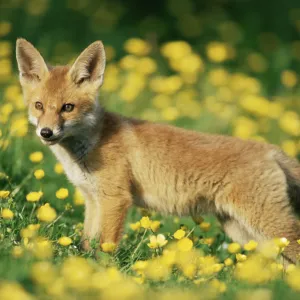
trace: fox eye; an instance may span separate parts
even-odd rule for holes
[[[35,108],[38,110],[43,110],[43,104],[40,102],[35,102]]]
[[[66,103],[68,104],[64,104],[62,108],[62,111],[65,112],[71,112],[74,108],[74,104]]]

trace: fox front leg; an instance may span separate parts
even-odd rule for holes
[[[100,247],[104,243],[112,243],[118,245],[121,239],[123,231],[124,223],[128,210],[132,203],[131,198],[124,196],[119,197],[107,197],[102,201],[101,206],[101,220],[98,221],[100,226],[99,230],[101,231],[100,240]]]

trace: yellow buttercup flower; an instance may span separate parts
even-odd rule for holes
[[[184,237],[186,232],[184,230],[180,229],[178,230],[173,234],[174,238],[179,240],[183,238]]]
[[[64,172],[63,167],[60,163],[56,163],[54,167],[54,171],[58,174],[62,174]]]
[[[11,42],[7,41],[1,41],[0,44],[0,57],[5,57],[10,55],[12,51],[12,46]]]
[[[4,116],[8,116],[12,114],[11,113],[13,112],[13,104],[11,103],[6,103],[1,107],[0,111]]]
[[[54,266],[49,262],[43,261],[39,262],[37,262],[32,265],[31,270],[31,278],[37,283],[43,285],[47,285],[52,284],[52,283],[55,279],[57,275],[56,274]]]
[[[43,259],[51,258],[53,254],[52,244],[51,241],[50,241],[44,237],[37,237],[33,242],[32,244],[32,248],[30,249],[36,258]]]
[[[235,270],[235,275],[237,279],[244,281],[255,284],[264,283],[272,279],[273,279],[279,274],[278,271],[274,272],[275,271],[271,268],[271,264],[266,264],[262,257],[257,255],[258,256],[253,256],[245,261],[237,264],[237,266]]]
[[[169,107],[167,108],[162,111],[162,115],[163,119],[170,121],[173,121],[177,119],[179,115],[178,109],[175,107]]]
[[[30,193],[26,195],[26,200],[29,202],[36,202],[40,200],[43,195],[43,192],[41,191],[37,192],[30,192]]]
[[[227,258],[227,260],[226,258],[224,262],[225,266],[229,266],[233,265],[234,262],[233,261],[231,258]]]
[[[237,253],[241,251],[241,247],[240,244],[234,242],[234,243],[229,244],[228,247],[228,252],[233,254]]]
[[[206,232],[209,231],[210,227],[211,229],[211,224],[208,222],[202,222],[199,226],[202,230]]]
[[[282,142],[281,147],[285,153],[286,152],[289,155],[293,157],[295,157],[297,155],[298,151],[296,142],[292,140],[286,140]]]
[[[192,53],[182,58],[178,61],[171,62],[171,65],[173,69],[184,74],[196,74],[196,73],[204,70],[204,64],[200,56],[196,54]]]
[[[126,55],[120,60],[119,64],[121,68],[127,70],[131,70],[136,68],[138,64],[138,58],[136,56],[132,55]],[[116,71],[115,72],[114,70],[113,75],[116,75]]]
[[[139,38],[131,38],[127,40],[124,45],[124,49],[129,53],[136,55],[146,55],[150,52],[151,48],[150,44],[147,42]]]
[[[162,55],[170,59],[178,61],[180,59],[192,53],[192,49],[190,45],[187,42],[183,41],[173,41],[165,44],[161,47],[161,51]]]
[[[243,254],[238,253],[237,255],[236,253],[236,258],[238,262],[243,262],[247,260],[247,256]]]
[[[227,289],[227,287],[225,283],[220,281],[217,279],[212,279],[214,280],[210,281],[210,284],[213,288],[214,289],[218,292],[220,293],[224,293]]]
[[[131,229],[135,231],[139,229],[141,227],[141,223],[139,221],[135,223],[132,223],[129,225]]]
[[[163,76],[157,76],[152,79],[149,83],[150,88],[155,92],[158,93],[171,95],[180,89],[183,83],[181,77],[177,76],[178,75],[175,75],[171,76],[167,76],[169,77]]]
[[[109,253],[113,252],[116,248],[116,244],[115,243],[111,243],[107,242],[106,243],[102,243],[101,246],[103,252]]]
[[[59,199],[63,200],[67,198],[69,194],[69,193],[68,189],[64,188],[60,188],[56,193],[56,197]]]
[[[8,220],[13,218],[14,216],[14,214],[10,209],[4,208],[1,213],[1,217],[4,219],[8,219]]]
[[[256,122],[248,118],[244,117],[239,117],[234,123],[234,127],[233,134],[234,136],[239,137],[243,139],[247,139],[256,134],[258,130],[258,126]]]
[[[208,75],[209,82],[214,86],[225,86],[228,81],[230,77],[230,75],[225,69],[221,68],[216,68],[212,70],[211,70]]]
[[[69,237],[63,236],[65,237],[62,237],[58,239],[58,243],[63,246],[68,246],[72,243],[72,239]]]
[[[140,221],[141,225],[141,227],[146,228],[144,229],[149,229],[151,226],[151,219],[150,221],[149,217],[145,216],[147,217],[142,217]]]
[[[286,280],[287,284],[294,290],[296,291],[300,291],[300,271],[299,266],[298,268],[294,268],[294,270],[290,271],[287,275]]]
[[[177,246],[180,251],[184,252],[189,251],[191,250],[193,246],[193,242],[189,238],[185,237],[181,239],[177,242]]]
[[[40,224],[29,224],[31,225],[29,225],[25,228],[22,229],[20,233],[21,237],[24,239],[28,238],[32,238],[37,235],[37,230],[38,232],[39,226]],[[37,226],[35,225],[39,225]]]
[[[156,258],[158,259],[151,260],[147,265],[144,271],[145,273],[146,278],[157,281],[158,280],[165,280],[169,277],[171,270],[169,267],[163,264],[162,263],[161,258]]]
[[[283,131],[293,136],[299,136],[300,134],[300,119],[297,113],[293,111],[287,111],[280,117],[279,121],[279,125]]]
[[[30,224],[26,227],[30,230],[39,230],[40,226],[40,224]]]
[[[55,219],[57,215],[55,209],[51,207],[49,203],[45,203],[47,204],[43,205],[38,209],[37,214],[37,218],[41,221],[47,222],[51,222]]]
[[[284,237],[282,238],[278,238],[274,239],[275,244],[280,248],[282,249],[288,246],[290,242]]]
[[[160,228],[161,222],[159,221],[152,221],[150,227],[153,232],[155,232]]]
[[[185,276],[190,279],[193,279],[195,277],[197,270],[197,266],[194,264],[190,263],[183,267],[183,271],[182,269],[184,276]]]
[[[168,266],[171,266],[175,264],[177,259],[177,251],[174,250],[164,249],[163,254],[161,258],[162,258],[162,263]]]
[[[135,271],[143,271],[147,266],[149,262],[147,261],[136,261],[132,266],[131,268]]]
[[[138,62],[136,67],[137,71],[143,74],[147,74],[145,75],[151,74],[155,72],[157,68],[157,64],[156,63],[152,58],[148,57],[142,57]]]
[[[78,257],[72,256],[64,260],[62,268],[61,271],[64,281],[64,285],[73,289],[81,291],[84,290],[88,289],[90,287],[90,283],[92,272],[92,268],[88,261],[82,257]]]
[[[28,122],[27,118],[23,117],[22,118],[18,118],[11,123],[10,132],[11,135],[13,136],[20,137],[24,137],[28,132]]]
[[[12,250],[12,253],[11,253],[14,258],[17,258],[22,257],[22,256],[24,252],[23,248],[20,246],[14,246]]]
[[[267,99],[263,97],[254,95],[249,95],[245,97],[242,98],[240,103],[243,108],[248,111],[256,115],[261,116],[269,116],[272,103]]]
[[[34,174],[35,178],[39,180],[40,179],[42,179],[45,175],[45,173],[43,169],[39,169],[35,171]]]
[[[276,259],[278,255],[283,250],[273,241],[275,240],[269,240],[261,243],[260,247],[260,251],[259,251],[264,257],[272,259]]]
[[[5,90],[5,95],[4,93],[5,100],[7,100],[11,102],[13,102],[17,99],[19,100],[22,95],[20,86],[16,84],[11,84],[13,85],[9,85]]]
[[[206,49],[206,53],[209,59],[210,60],[214,62],[222,62],[228,59],[229,58],[227,45],[221,42],[211,42],[207,45]]]
[[[145,282],[145,278],[141,273],[141,276],[139,277],[133,277],[134,282],[136,282],[138,284],[143,284]]]
[[[244,250],[249,251],[254,251],[257,247],[258,243],[256,241],[252,240],[251,240],[246,244],[244,246]]]
[[[38,163],[42,161],[43,159],[43,153],[39,151],[31,153],[29,157],[30,161],[35,162],[33,163]]]
[[[281,81],[283,85],[289,88],[293,88],[297,83],[298,80],[296,72],[290,70],[286,70],[282,72],[281,77]]]
[[[12,300],[10,299],[19,300],[34,300],[34,297],[29,294],[21,285],[15,282],[10,282],[2,281],[0,287],[0,299],[3,300]]]
[[[165,246],[168,242],[163,234],[159,234],[156,236],[154,235],[150,236],[150,243],[147,244],[149,248],[154,249]]]
[[[83,196],[79,189],[77,188],[76,187],[74,194],[73,201],[75,205],[80,206],[80,205],[84,205],[85,201]]]
[[[1,199],[5,199],[9,197],[10,193],[10,191],[4,190],[0,190],[0,197]]]
[[[202,244],[205,244],[211,246],[215,240],[215,238],[213,237],[209,237],[211,238],[204,238],[200,240]]]

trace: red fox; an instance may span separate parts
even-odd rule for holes
[[[300,166],[296,160],[285,155],[277,146],[253,141],[246,141],[233,137],[200,133],[166,125],[125,117],[106,111],[97,100],[98,89],[103,83],[105,64],[105,51],[101,41],[94,42],[81,53],[72,66],[47,66],[41,55],[33,45],[24,39],[18,39],[16,45],[16,54],[24,98],[28,106],[30,122],[36,126],[36,133],[44,144],[48,145],[62,164],[69,179],[82,193],[86,199],[83,248],[89,249],[91,239],[96,239],[100,242],[118,243],[122,234],[123,224],[128,209],[132,204],[169,214],[197,216],[206,212],[214,213],[223,226],[225,232],[235,241],[244,244],[251,239],[261,242],[276,237],[286,237],[290,242],[283,255],[291,262],[296,262],[300,247],[297,243],[300,233],[300,226],[295,212],[300,212]]]

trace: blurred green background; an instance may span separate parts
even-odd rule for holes
[[[212,0],[208,1],[184,0],[123,1],[59,0],[0,0],[0,193],[1,220],[0,225],[0,278],[18,281],[29,290],[34,290],[29,273],[33,260],[25,255],[30,242],[21,231],[37,221],[36,212],[42,204],[49,202],[58,212],[58,221],[50,226],[42,224],[40,232],[53,244],[55,254],[53,260],[58,263],[70,255],[91,256],[79,250],[81,221],[83,221],[83,200],[74,191],[48,148],[42,145],[29,125],[18,79],[15,57],[15,42],[18,37],[22,37],[33,43],[50,64],[71,64],[83,49],[96,40],[102,40],[106,49],[107,63],[104,84],[100,91],[100,102],[109,109],[123,114],[176,125],[200,131],[233,135],[245,139],[253,139],[279,144],[290,156],[300,156],[300,87],[300,9],[299,0],[272,1],[242,0]],[[115,263],[130,268],[135,260],[128,261],[129,254],[138,246],[141,237],[140,233],[130,230],[130,222],[137,222],[141,216],[137,210],[132,210],[125,227],[125,237],[120,252],[114,256]],[[213,230],[204,233],[204,237],[212,241],[205,245],[196,244],[208,254],[218,251],[218,256],[223,259],[228,253],[220,246],[225,238],[213,221]],[[156,216],[163,224],[161,231],[170,237],[178,228],[181,222],[193,227],[191,220],[182,219],[162,218]],[[286,286],[273,282],[274,299],[298,299]],[[57,199],[55,193],[61,186],[71,191],[66,200]],[[43,191],[42,199],[33,203],[26,198],[31,191]],[[137,252],[137,258],[151,258],[152,252],[146,247],[146,239],[141,251]],[[71,236],[74,243],[67,248],[56,242],[62,236]],[[237,291],[236,282],[228,275],[228,281],[233,283],[229,289],[233,293]],[[7,291],[8,299],[16,287],[12,284]],[[45,174],[40,177],[35,173],[38,166]],[[195,231],[195,243],[197,243],[199,232]],[[4,209],[8,209],[8,216],[3,214]],[[229,293],[226,299],[234,299]]]
[[[98,39],[103,40],[107,53],[108,63],[104,87],[101,96],[101,101],[109,108],[124,114],[137,116],[156,121],[172,122],[181,126],[206,131],[232,134],[244,138],[264,139],[279,144],[291,155],[297,155],[299,147],[297,139],[300,133],[298,72],[300,63],[300,8],[297,0],[280,1],[230,0],[195,1],[170,0],[145,2],[138,1],[40,0],[1,0],[0,5],[0,83],[3,88],[1,101],[7,104],[0,112],[0,121],[3,125],[8,122],[15,109],[21,110],[20,93],[17,87],[17,75],[14,49],[16,37],[25,37],[37,47],[47,61],[53,64],[71,63],[80,52],[90,43]],[[27,123],[23,120],[14,125],[15,129]]]

